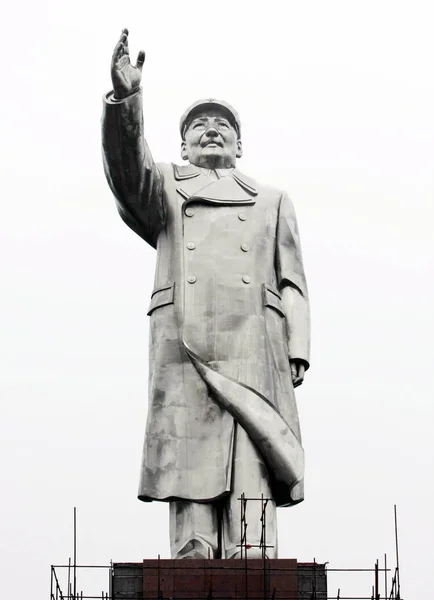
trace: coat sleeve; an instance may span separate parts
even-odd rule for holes
[[[276,272],[278,285],[282,295],[282,302],[287,321],[288,341],[288,352],[289,358],[303,360],[306,364],[309,368],[310,344],[310,314],[308,292],[304,270],[297,222],[295,212],[291,201],[286,194],[282,194],[280,201],[276,237]]]
[[[121,217],[127,225],[152,246],[156,247],[158,235],[165,224],[165,215],[163,201],[163,175],[153,160],[143,133],[143,119],[141,89],[139,91],[121,100],[114,100],[112,91],[105,96],[102,119],[102,144],[104,169],[107,180],[117,202],[117,207]]]

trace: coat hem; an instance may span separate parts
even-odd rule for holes
[[[154,501],[159,502],[185,501],[189,502],[204,503],[212,503],[226,497],[230,494],[230,490],[227,490],[213,497],[201,498],[183,497],[177,496],[157,497],[141,494],[138,495],[138,500],[149,503]]]

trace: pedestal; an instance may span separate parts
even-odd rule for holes
[[[115,600],[165,600],[174,599],[197,600],[202,599],[213,600],[245,599],[254,600],[325,600],[327,596],[326,571],[325,565],[314,563],[299,563],[294,559],[181,560],[164,560],[152,559],[137,563],[114,563],[113,568],[111,597]]]

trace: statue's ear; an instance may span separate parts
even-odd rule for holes
[[[181,143],[181,158],[184,160],[188,160],[187,150],[186,147],[186,143],[184,139]]]
[[[241,139],[237,140],[237,151],[236,156],[237,158],[241,158],[243,153],[242,144]]]

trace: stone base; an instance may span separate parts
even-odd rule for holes
[[[299,563],[294,559],[282,559],[186,560],[159,560],[152,559],[137,563],[113,563],[111,594],[112,600],[159,600],[180,599],[195,600],[204,599],[213,600],[239,599],[262,600],[282,599],[289,600],[325,600],[327,596],[326,571],[324,564],[310,563]]]

